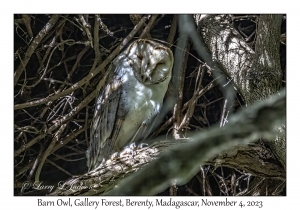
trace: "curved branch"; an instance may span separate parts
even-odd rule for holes
[[[39,105],[44,104],[50,101],[53,101],[59,98],[67,95],[71,93],[82,86],[87,82],[89,81],[95,76],[103,70],[107,65],[111,63],[111,62],[120,52],[128,43],[139,30],[143,25],[149,17],[150,16],[146,16],[141,19],[141,20],[122,42],[96,69],[92,72],[91,72],[85,77],[79,81],[69,88],[65,90],[64,91],[54,95],[46,97],[46,98],[21,104],[16,104],[14,107],[15,110],[30,107]]]
[[[234,154],[236,148],[242,149],[244,145],[254,141],[260,136],[267,137],[275,137],[274,127],[282,123],[285,118],[285,94],[284,90],[281,94],[269,100],[258,103],[232,116],[228,124],[224,127],[220,128],[216,126],[206,131],[195,133],[189,138],[193,140],[167,141],[157,142],[148,148],[144,148],[137,151],[138,155],[133,158],[124,157],[118,161],[110,163],[104,166],[79,177],[74,178],[65,183],[64,188],[58,189],[49,195],[99,195],[104,193],[108,195],[151,195],[159,193],[172,184],[175,178],[179,185],[188,181],[199,169],[199,164],[205,164],[210,159],[210,163],[218,163],[220,158],[211,159],[221,152],[226,150],[228,154]],[[280,180],[285,180],[285,170],[275,170],[283,167],[279,164],[266,149],[265,153],[267,158],[261,164],[269,162],[273,165],[259,165],[251,170],[260,169],[257,171],[252,171],[255,175],[274,178]],[[169,150],[163,153],[160,157],[138,171],[128,177],[126,177],[157,157],[158,154],[172,145],[176,145]],[[252,156],[251,149],[247,148],[248,152],[245,159],[248,161],[257,158]],[[76,190],[70,188],[73,186],[83,186]],[[109,192],[116,184],[118,187]],[[238,162],[242,165],[243,159]],[[234,152],[228,152],[229,150]]]
[[[58,21],[59,17],[58,15],[52,15],[51,19],[48,22],[43,28],[37,35],[34,39],[31,44],[28,48],[25,54],[24,58],[19,65],[14,75],[14,86],[16,85],[22,73],[25,69],[31,57],[35,50],[42,40],[46,35],[53,27],[56,23]]]

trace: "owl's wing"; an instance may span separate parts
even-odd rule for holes
[[[87,159],[88,157],[87,165],[90,170],[95,168],[101,164],[103,158],[107,158],[113,150],[114,143],[113,141],[117,139],[123,121],[126,115],[127,111],[124,106],[119,106],[122,92],[122,80],[123,72],[121,67],[112,65],[112,69],[108,76],[107,81],[100,93],[96,103],[96,106],[91,127],[90,140],[90,146],[87,152]]]

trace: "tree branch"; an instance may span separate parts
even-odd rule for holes
[[[119,160],[106,164],[102,167],[81,176],[72,179],[66,182],[63,189],[58,189],[49,195],[98,195],[102,194],[113,195],[153,195],[162,191],[171,185],[175,179],[178,185],[184,184],[201,169],[198,165],[205,164],[209,158],[212,164],[215,161],[219,162],[223,159],[219,159],[214,157],[223,151],[227,151],[227,154],[235,154],[236,148],[239,148],[238,153],[244,152],[241,148],[246,148],[247,153],[243,155],[248,157],[239,160],[241,165],[244,159],[248,162],[258,157],[251,155],[251,149],[242,146],[257,140],[260,137],[267,138],[271,138],[275,136],[274,128],[282,123],[285,119],[286,109],[285,110],[286,101],[285,90],[278,95],[266,101],[259,102],[250,107],[244,109],[230,118],[229,123],[220,129],[217,125],[203,132],[196,132],[190,136],[190,140],[174,141],[163,141],[155,143],[150,147],[141,149],[137,151],[138,155],[133,158],[129,157],[124,157]],[[276,163],[271,154],[267,151],[263,154],[267,154],[264,162],[257,161],[261,164],[265,163],[266,161],[273,162],[272,166],[263,166],[259,171],[254,172],[257,175],[275,178],[279,180],[285,180],[285,171],[270,170],[273,168],[281,168]],[[159,158],[155,160],[137,172],[133,174],[138,169],[157,157],[159,153],[174,145],[176,145],[162,154]],[[73,186],[85,186],[89,188],[74,190],[69,190]],[[108,193],[114,186],[119,186]]]

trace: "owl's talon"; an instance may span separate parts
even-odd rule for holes
[[[146,143],[142,143],[140,144],[139,144],[137,148],[139,149],[144,148],[150,146]]]
[[[120,155],[118,152],[116,152],[112,154],[110,158],[110,160],[115,160],[119,159]]]
[[[135,148],[137,148],[135,143],[134,142],[130,144],[129,147],[130,149],[135,150],[137,149]]]
[[[114,152],[106,162],[105,160],[101,163],[105,162],[106,165],[108,165],[112,163],[112,162],[117,160],[121,157],[120,156],[119,152],[115,152],[115,154]]]
[[[135,143],[133,143],[128,146],[124,147],[124,148],[120,153],[120,157],[125,157],[123,156],[131,155],[132,157],[136,155],[136,152],[134,151],[136,148],[136,147]]]

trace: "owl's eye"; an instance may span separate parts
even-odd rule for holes
[[[155,65],[158,66],[165,64],[162,62],[160,62]]]
[[[138,59],[142,60],[143,58],[141,55],[137,54]]]

